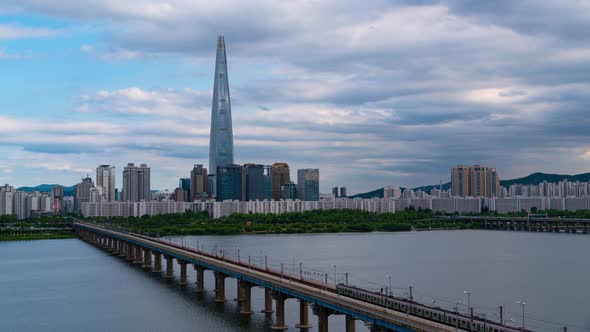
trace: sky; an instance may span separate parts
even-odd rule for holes
[[[458,164],[479,164],[497,168],[500,178],[511,179],[538,171],[566,174],[587,172],[590,168],[590,33],[590,2],[582,0],[537,1],[383,0],[359,1],[337,0],[250,1],[144,0],[1,0],[0,5],[0,182],[18,186],[46,183],[75,184],[88,172],[93,178],[97,164],[111,164],[117,166],[117,186],[121,185],[121,173],[127,162],[146,163],[152,168],[152,189],[175,189],[179,177],[188,177],[193,164],[207,164],[215,50],[218,33],[226,36],[236,163],[289,163],[293,180],[298,168],[320,168],[320,191],[329,193],[331,186],[347,186],[350,194],[392,185],[409,187],[449,181],[451,167]]]

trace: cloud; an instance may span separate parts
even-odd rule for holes
[[[158,66],[161,59],[179,64],[180,72],[188,65],[212,71],[216,34],[225,33],[229,63],[237,162],[272,162],[284,159],[293,167],[321,167],[323,191],[334,185],[347,185],[351,192],[373,189],[391,183],[406,186],[434,183],[449,177],[449,168],[455,164],[474,163],[496,166],[503,178],[519,177],[533,171],[582,172],[590,168],[587,106],[590,101],[588,30],[590,23],[587,4],[580,1],[541,2],[500,0],[492,3],[454,0],[395,1],[377,0],[368,4],[356,1],[224,1],[212,2],[183,0],[91,1],[55,0],[50,3],[32,0],[9,1],[14,8],[72,22],[102,26],[97,40],[87,40],[78,50],[105,61],[100,68],[118,68],[119,60],[134,66]],[[87,164],[146,161],[153,165],[156,186],[171,188],[195,161],[207,164],[207,155],[211,93],[202,79],[191,88],[189,83],[143,81],[144,77],[115,81],[102,87],[88,84],[72,93],[78,121],[55,124],[39,120],[0,118],[0,136],[13,148],[22,148],[25,155],[36,153],[49,158],[63,159],[72,169],[83,170]]]
[[[39,38],[54,37],[60,34],[62,32],[59,30],[47,28],[28,27],[19,25],[11,24],[0,24],[0,40],[14,39],[29,38]]]

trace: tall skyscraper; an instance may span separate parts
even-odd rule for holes
[[[151,200],[151,188],[150,169],[145,163],[137,167],[132,163],[128,163],[123,172],[123,188],[121,201],[133,202],[146,201]]]
[[[218,166],[216,174],[217,178],[216,180],[217,190],[217,197],[216,197],[218,201],[231,200],[242,200],[242,192],[243,190],[242,185],[243,181],[242,166],[238,165],[230,164],[232,165]]]
[[[286,163],[277,162],[272,165],[272,200],[279,200],[285,197],[282,197],[282,186],[290,182],[290,172],[288,164]]]
[[[495,168],[484,167],[479,165],[467,166],[458,165],[452,168],[451,173],[451,196],[468,197],[500,197],[500,180]]]
[[[254,164],[245,164],[243,167],[243,188],[242,199],[246,201],[263,200],[268,200],[272,199],[272,189],[271,166]]]
[[[211,119],[209,161],[209,170],[212,174],[216,174],[218,166],[230,165],[234,163],[233,134],[232,126],[231,109],[226,53],[224,37],[219,35],[217,43],[217,49],[215,71]]]
[[[116,200],[115,193],[115,166],[107,165],[99,165],[96,170],[96,187],[104,187],[104,194],[106,201],[112,202]]]
[[[299,169],[297,175],[298,173],[297,192],[297,198],[301,200],[308,201],[319,201],[319,169]]]
[[[193,168],[190,173],[190,194],[189,201],[205,200],[208,190],[208,173],[206,168],[204,168],[202,164],[195,164]]]
[[[50,193],[52,209],[53,213],[57,214],[63,212],[63,199],[64,195],[62,187],[58,185],[54,185]]]
[[[332,194],[335,198],[339,197],[338,188],[339,187],[333,187],[332,190]]]

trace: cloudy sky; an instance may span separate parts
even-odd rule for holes
[[[361,1],[325,0],[289,1],[104,0],[1,0],[0,11],[0,182],[18,186],[45,183],[75,184],[86,172],[92,174],[97,164],[116,164],[120,185],[120,172],[127,162],[147,162],[152,168],[152,188],[174,189],[179,177],[187,177],[193,163],[207,164],[215,48],[218,33],[226,36],[235,138],[235,157],[237,163],[287,161],[292,168],[320,167],[322,192],[335,185],[346,185],[352,194],[388,185],[413,186],[448,181],[451,165],[477,163],[496,167],[502,178],[520,177],[535,171],[574,173],[590,171],[589,103],[590,89],[590,2],[581,0],[415,1]]]

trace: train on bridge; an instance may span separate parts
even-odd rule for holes
[[[384,294],[363,289],[341,283],[336,286],[338,294],[371,303],[388,309],[392,309],[413,316],[415,316],[440,323],[466,331],[485,332],[522,332],[531,331],[522,328],[510,327],[497,322],[481,318],[473,319],[469,316],[457,312],[453,312],[442,308],[429,306],[411,301],[407,299],[391,296],[387,296]]]

